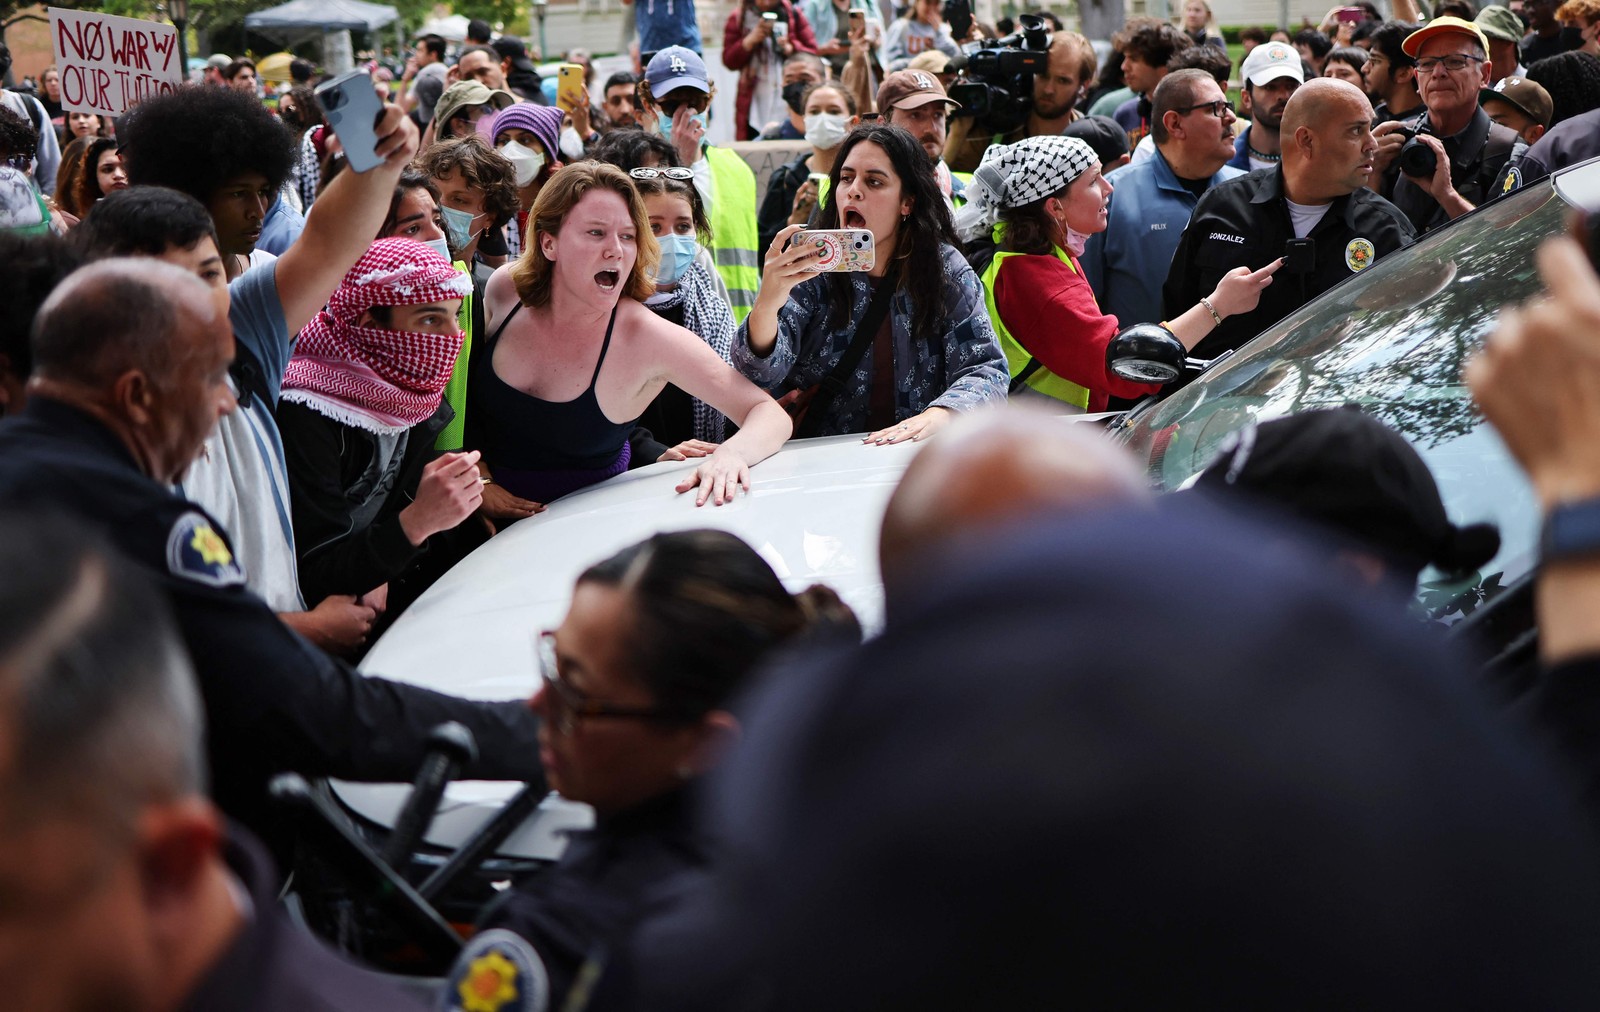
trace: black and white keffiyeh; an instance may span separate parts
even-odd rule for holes
[[[1059,192],[1099,160],[1091,147],[1082,139],[1060,136],[1037,136],[1007,145],[990,145],[965,190],[966,204],[957,211],[955,225],[964,240],[987,236],[997,221],[1002,209],[1024,206]]]

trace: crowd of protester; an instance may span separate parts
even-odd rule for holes
[[[744,0],[726,21],[721,59],[738,77],[731,147],[707,140],[714,91],[689,1],[637,0],[635,66],[563,103],[522,42],[475,22],[463,46],[423,35],[402,68],[373,67],[378,167],[355,172],[317,101],[309,62],[266,104],[256,63],[218,53],[196,81],[109,118],[63,109],[57,71],[0,98],[0,531],[0,803],[28,814],[0,824],[1,893],[52,839],[56,777],[88,776],[87,826],[137,824],[57,867],[62,882],[126,865],[184,900],[168,929],[221,939],[180,966],[126,961],[73,986],[161,1009],[161,995],[205,994],[230,945],[275,952],[274,873],[251,834],[284,845],[264,790],[272,773],[404,780],[439,721],[463,722],[479,739],[467,776],[538,781],[596,810],[598,829],[487,912],[446,987],[454,995],[494,959],[562,1007],[892,1008],[1044,1004],[1063,963],[976,937],[1003,897],[1069,957],[1086,996],[1137,978],[1142,997],[1289,1002],[1324,945],[1346,966],[1330,1005],[1381,987],[1408,997],[1445,978],[1469,1004],[1509,995],[1555,1005],[1595,983],[1594,781],[1592,561],[1559,559],[1538,577],[1546,688],[1514,720],[1458,674],[1471,666],[1398,618],[1423,566],[1470,572],[1497,551],[1494,531],[1451,522],[1423,462],[1403,439],[1357,411],[1326,411],[1251,428],[1182,495],[1158,502],[1120,450],[1041,418],[1125,407],[1162,390],[1113,373],[1106,350],[1125,327],[1157,323],[1200,359],[1223,355],[1350,276],[1479,206],[1600,152],[1600,7],[1590,0],[1442,4],[1431,19],[1384,20],[1365,3],[1291,33],[1247,29],[1238,66],[1206,0],[1187,0],[1174,23],[1131,18],[1108,59],[1056,21],[1021,118],[996,131],[951,96],[969,46],[1012,26],[952,28],[939,1]],[[895,493],[881,537],[888,624],[868,645],[848,608],[822,587],[794,596],[749,545],[710,531],[656,536],[586,570],[558,629],[538,634],[535,703],[466,701],[355,673],[369,642],[458,561],[560,498],[656,461],[685,463],[677,492],[711,510],[743,496],[787,438],[847,434],[874,446],[930,440]],[[1507,317],[1468,379],[1550,513],[1600,492],[1591,452],[1600,284],[1574,244],[1540,255],[1552,299]],[[961,928],[919,893],[981,836],[972,827],[918,849],[986,789],[1006,792],[1013,859],[1043,884],[1031,900],[987,872],[951,893]],[[1248,793],[1306,789],[1318,795],[1237,854],[1185,805],[1184,791],[1214,792],[1220,817],[1247,818]],[[1353,889],[1345,912],[1245,853],[1292,857],[1347,885],[1380,858],[1405,872]],[[1237,785],[1184,726],[1185,712],[1231,713],[1250,776]],[[1065,614],[1084,637],[1064,691],[1029,633]],[[110,875],[78,918],[100,931],[131,930],[134,884]],[[284,974],[303,993],[365,985],[303,941]],[[814,228],[868,233],[868,269],[819,273]],[[1138,527],[1169,560],[1159,594],[1112,555]],[[1218,969],[1230,930],[1286,958],[1265,978]],[[1439,750],[1395,780],[1375,778],[1350,730],[1395,763],[1424,734]],[[1489,861],[1519,877],[1470,901],[1446,894]],[[1137,911],[1177,896],[1178,907],[1151,957]],[[875,931],[926,943],[937,967],[898,949],[873,969]],[[747,148],[775,139],[794,155],[759,184]],[[1090,863],[1041,854],[1040,826],[1083,847]],[[1178,642],[1221,674],[1212,688],[1187,680]],[[1024,555],[998,536],[1026,520],[1043,531]],[[1308,655],[1315,669],[1285,696],[1272,687]],[[1159,610],[1173,625],[1143,639],[1133,619]],[[1413,943],[1416,966],[1397,976],[1384,954]],[[995,625],[958,643],[974,602]],[[1342,591],[1309,584],[1307,565],[1339,573]],[[359,1007],[408,1007],[375,985]],[[734,702],[759,680],[773,688],[749,711]],[[1201,913],[1206,875],[1231,898]],[[710,805],[701,784],[739,755]],[[1067,726],[1099,737],[1068,749],[1054,739]],[[856,820],[872,791],[902,801]],[[974,665],[994,673],[972,706]]]

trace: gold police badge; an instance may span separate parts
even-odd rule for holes
[[[1367,239],[1357,237],[1348,243],[1345,250],[1345,261],[1348,268],[1353,272],[1358,272],[1370,265],[1375,257],[1375,249],[1372,243]]]

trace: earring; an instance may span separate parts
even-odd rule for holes
[[[909,220],[910,214],[903,214],[901,221],[902,225],[906,224]]]

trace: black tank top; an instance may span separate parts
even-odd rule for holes
[[[475,417],[485,457],[491,465],[526,471],[602,469],[615,461],[635,422],[614,423],[600,410],[595,387],[609,347],[617,313],[614,307],[590,384],[580,395],[570,401],[556,402],[537,398],[508,384],[494,371],[493,356],[500,336],[523,305],[519,301],[489,339],[469,382],[469,413]]]

